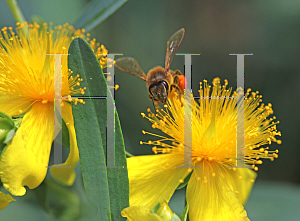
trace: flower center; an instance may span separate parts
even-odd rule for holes
[[[192,111],[191,123],[192,125],[192,142],[184,142],[184,130],[186,120],[184,116],[185,112],[177,96],[169,97],[170,105],[165,110],[161,109],[154,114],[148,109],[148,115],[142,113],[142,116],[148,119],[152,124],[152,128],[158,128],[168,136],[161,136],[149,132],[143,131],[143,133],[153,135],[161,139],[155,141],[139,142],[143,144],[155,145],[152,149],[155,154],[160,153],[181,153],[182,155],[191,153],[192,157],[193,165],[200,163],[214,163],[225,166],[235,166],[238,160],[243,160],[246,164],[251,165],[254,170],[258,170],[257,164],[263,164],[261,159],[266,158],[272,160],[278,157],[278,150],[270,151],[268,147],[263,147],[274,142],[281,143],[281,141],[276,139],[275,136],[281,136],[281,133],[277,131],[276,126],[279,122],[273,122],[277,117],[268,118],[273,112],[271,104],[266,105],[260,104],[262,96],[248,89],[245,95],[244,108],[244,149],[239,150],[237,146],[237,96],[236,92],[231,93],[231,89],[226,88],[228,83],[226,80],[224,86],[220,86],[220,81],[217,77],[213,83],[213,88],[204,81],[204,86],[200,82],[200,88],[199,92],[200,96],[199,102],[193,100],[191,105]],[[239,154],[242,150],[244,153],[244,158],[240,159]],[[192,146],[186,146],[185,143],[192,143]]]

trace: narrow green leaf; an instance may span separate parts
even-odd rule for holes
[[[193,172],[193,171],[187,175],[184,180],[184,182],[179,184],[177,188],[177,190],[184,188],[187,184]]]
[[[127,168],[126,163],[125,150],[121,128],[117,112],[115,112],[115,154],[114,158],[115,166],[122,166],[122,168],[105,168],[106,164],[106,109],[106,100],[98,97],[107,95],[107,85],[101,68],[98,61],[88,43],[81,38],[77,38],[70,44],[68,61],[69,67],[75,75],[79,74],[82,79],[81,87],[86,87],[85,94],[87,98],[91,96],[97,96],[98,98],[90,99],[84,99],[85,104],[72,105],[76,134],[79,151],[81,168],[87,199],[98,207],[98,214],[95,220],[126,220],[120,215],[121,210],[129,206],[129,190]],[[107,99],[112,99],[111,94],[108,94]]]
[[[187,221],[188,219],[188,215],[189,207],[187,203],[185,207],[185,208],[181,215],[180,216],[180,220],[183,221]]]
[[[78,19],[75,23],[74,26],[77,28],[84,28],[88,32],[95,28],[112,14],[126,2],[128,0],[93,0],[88,6],[82,15]]]

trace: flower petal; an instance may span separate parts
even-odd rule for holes
[[[221,221],[226,220],[245,221],[249,221],[247,214],[239,200],[236,195],[229,187],[227,177],[228,179],[227,168],[219,169],[216,164],[210,163],[210,165],[201,165],[201,168],[196,168],[193,173],[189,181],[187,188],[186,196],[187,202],[189,206],[189,217],[191,221]]]
[[[50,171],[53,177],[59,182],[65,185],[71,185],[74,183],[76,175],[75,170],[74,170],[79,160],[79,155],[77,143],[73,117],[72,112],[72,108],[70,103],[64,102],[64,105],[62,109],[62,116],[68,128],[70,140],[70,152],[68,157],[64,164],[54,165],[50,169]],[[68,166],[68,168],[62,168],[62,166]]]
[[[138,205],[140,206],[134,206],[126,208],[121,211],[121,215],[124,217],[128,218],[128,221],[163,221],[163,220],[159,215],[152,213],[151,213],[150,209],[144,206]]]
[[[231,185],[230,188],[235,191],[238,198],[243,205],[245,205],[250,194],[255,180],[257,175],[253,170],[245,168],[238,168],[236,171],[232,170],[228,171],[229,174],[232,180],[232,182],[228,182],[229,185]]]
[[[182,155],[174,154],[164,154],[143,156],[131,157],[127,159],[127,164],[129,181],[130,193],[130,206],[143,205],[149,208],[153,208],[157,203],[161,203],[168,202],[179,184],[179,181],[183,180],[188,174],[188,168],[175,168],[182,164],[183,159]]]
[[[25,194],[27,190],[23,187],[26,185],[31,189],[35,188],[42,182],[46,175],[50,152],[54,134],[54,117],[53,104],[50,103],[44,104],[37,102],[32,107],[25,115],[23,119],[20,127],[16,133],[11,143],[5,147],[2,153],[0,163],[0,177],[4,187],[12,194],[17,196],[21,196]]]
[[[17,115],[19,115],[27,111],[32,103],[31,101],[23,99],[10,97],[6,97],[2,96],[1,98],[0,96],[0,111],[10,116]]]
[[[10,194],[6,194],[2,192],[0,192],[0,210],[2,210],[7,207],[10,202],[12,201],[16,201]]]

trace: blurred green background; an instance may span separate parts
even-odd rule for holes
[[[299,207],[300,159],[300,125],[299,104],[298,100],[300,77],[300,1],[294,0],[274,0],[254,1],[238,0],[231,1],[151,0],[130,0],[99,26],[91,32],[91,36],[107,47],[110,53],[119,53],[136,58],[145,73],[156,65],[164,66],[167,41],[172,34],[183,27],[186,31],[185,36],[179,48],[177,53],[201,53],[201,56],[193,56],[192,83],[193,94],[198,95],[199,81],[206,79],[210,82],[216,77],[229,80],[229,86],[236,88],[236,57],[227,55],[233,53],[253,53],[254,55],[245,57],[245,87],[261,93],[265,104],[272,103],[275,115],[280,122],[278,128],[282,133],[282,145],[272,144],[270,149],[279,149],[279,158],[272,162],[265,160],[259,168],[257,182],[246,208],[250,218],[254,220],[300,220],[300,212],[292,206]],[[127,151],[136,155],[145,154],[151,154],[151,146],[139,144],[140,140],[147,141],[153,137],[141,134],[142,129],[159,133],[159,131],[152,130],[150,122],[142,118],[140,113],[145,112],[148,107],[153,108],[144,81],[116,69],[115,74],[115,82],[121,86],[115,93],[116,104],[122,127]],[[27,21],[34,14],[41,16],[48,22],[52,20],[55,24],[74,23],[90,1],[86,0],[43,1],[37,0],[18,1]],[[0,27],[7,26],[14,26],[15,22],[5,1],[0,1]],[[170,69],[184,70],[184,56],[175,56]],[[176,208],[176,200],[171,202],[175,210],[182,210],[183,203]],[[271,210],[276,209],[275,215]],[[268,205],[266,210],[262,209]]]

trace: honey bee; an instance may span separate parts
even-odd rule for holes
[[[149,99],[152,100],[154,106],[154,101],[161,103],[166,103],[169,94],[175,90],[177,91],[180,101],[183,94],[186,83],[184,75],[178,70],[174,71],[170,70],[170,66],[174,56],[183,38],[185,32],[184,27],[171,36],[167,43],[167,48],[165,60],[165,68],[160,67],[160,66],[152,68],[147,75],[143,72],[138,63],[134,58],[128,57],[120,58],[115,61],[115,66],[119,69],[123,71],[133,75],[141,79],[146,82],[146,86],[148,90],[149,94]]]

